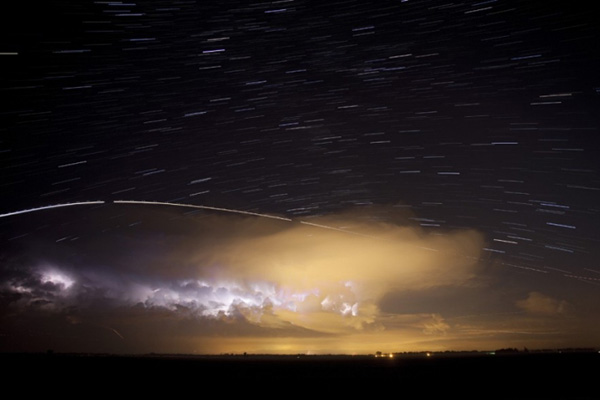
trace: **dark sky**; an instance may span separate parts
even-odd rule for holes
[[[598,23],[590,9],[572,2],[522,1],[285,1],[258,2],[222,1],[66,2],[20,3],[3,17],[17,23],[0,34],[0,91],[4,100],[0,116],[1,195],[0,200],[0,350],[225,352],[366,352],[390,350],[597,346],[600,323],[599,176],[600,60]],[[155,202],[151,204],[114,203],[121,200]],[[203,206],[195,209],[158,203]]]

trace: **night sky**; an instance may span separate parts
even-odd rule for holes
[[[0,34],[0,155],[2,173],[0,205],[0,351],[170,352],[189,353],[363,353],[387,351],[581,347],[600,347],[600,61],[598,20],[590,8],[571,2],[500,0],[478,1],[319,1],[287,0],[270,2],[218,1],[52,1],[40,3],[21,2],[3,16],[15,24]]]

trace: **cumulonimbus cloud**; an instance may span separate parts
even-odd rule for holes
[[[164,246],[164,235],[147,234],[142,237],[112,243],[112,255],[104,256],[102,265],[87,262],[83,265],[61,265],[60,261],[49,261],[27,266],[28,276],[10,277],[3,282],[3,291],[19,295],[19,304],[43,304],[49,310],[60,310],[77,305],[80,309],[88,304],[101,304],[108,308],[130,306],[164,309],[176,314],[184,312],[199,318],[242,319],[248,323],[270,329],[293,326],[327,334],[339,334],[359,330],[382,329],[378,304],[382,297],[391,290],[422,289],[444,285],[461,285],[475,274],[483,237],[473,230],[462,230],[440,234],[427,234],[419,228],[357,219],[347,215],[313,220],[310,224],[266,221],[260,219],[227,215],[201,218],[195,222],[195,228]],[[438,324],[434,327],[426,327],[428,334],[449,328]]]

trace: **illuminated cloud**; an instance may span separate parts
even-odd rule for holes
[[[92,256],[78,262],[54,255],[47,260],[31,262],[4,281],[3,290],[19,297],[12,306],[44,304],[55,312],[68,311],[70,320],[85,320],[86,307],[111,311],[128,307],[134,310],[161,310],[176,317],[198,321],[218,321],[239,324],[258,327],[264,336],[266,330],[284,330],[289,335],[348,335],[354,332],[377,332],[387,329],[379,304],[387,292],[424,289],[441,286],[462,285],[477,273],[479,252],[484,242],[477,232],[465,230],[433,235],[424,233],[419,228],[372,221],[349,215],[312,220],[310,224],[226,215],[208,215],[198,219],[180,235],[172,232],[168,235],[151,233],[151,229],[137,235],[117,236],[102,244],[111,252],[98,252],[99,245],[92,241],[77,243],[78,249]],[[426,335],[443,333],[450,328],[439,315],[428,314],[419,318],[418,329]],[[172,227],[167,225],[162,227],[168,232]],[[243,328],[238,334],[245,335]]]
[[[40,281],[43,283],[48,283],[57,286],[61,290],[67,290],[74,284],[74,280],[67,275],[56,269],[50,268],[45,271],[42,270]]]
[[[131,209],[117,229],[105,230],[106,222],[115,210],[100,209],[80,225],[71,224],[67,233],[30,236],[21,241],[19,251],[4,252],[0,269],[0,319],[7,335],[0,338],[0,348],[24,349],[36,342],[42,351],[52,345],[56,350],[134,352],[357,352],[456,349],[547,346],[585,331],[593,317],[566,312],[567,301],[582,310],[572,299],[536,294],[527,286],[507,282],[506,276],[513,271],[487,258],[483,236],[473,230],[425,231],[399,218],[397,223],[382,223],[393,219],[351,214],[309,219],[315,225],[238,215],[218,215],[202,212],[186,216],[178,210],[165,212]],[[27,331],[40,334],[17,345]],[[56,241],[72,231],[80,239]],[[98,233],[83,235],[91,226],[99,228]]]
[[[433,314],[431,317],[431,321],[426,323],[424,327],[423,332],[428,335],[445,334],[450,327],[444,320],[441,316],[437,314]]]
[[[564,313],[569,305],[566,302],[557,300],[538,292],[530,292],[527,298],[516,302],[516,305],[520,308],[532,314],[549,315],[555,315]]]
[[[424,235],[416,229],[377,223],[354,226],[355,231],[369,233],[367,237],[331,230],[320,229],[312,226],[299,225],[280,231],[242,237],[228,243],[217,253],[207,254],[205,249],[198,251],[196,265],[219,265],[219,269],[203,267],[203,274],[218,282],[236,282],[247,290],[258,283],[272,286],[273,313],[282,319],[307,328],[331,332],[349,329],[361,329],[366,325],[374,323],[379,312],[378,303],[387,291],[421,288],[462,283],[473,276],[482,242],[481,236],[472,231],[451,232],[442,236]],[[327,226],[340,227],[351,225],[353,221],[329,219]]]

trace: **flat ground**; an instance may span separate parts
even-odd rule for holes
[[[318,393],[352,392],[353,388],[370,388],[378,393],[410,398],[433,398],[443,394],[458,398],[504,398],[508,399],[531,398],[588,399],[598,398],[600,354],[591,352],[575,354],[527,354],[411,357],[399,355],[393,358],[377,358],[370,356],[182,356],[157,355],[137,356],[59,354],[1,354],[0,359],[3,366],[4,383],[23,380],[34,383],[27,390],[42,391],[81,387],[97,390],[147,392],[168,390],[171,395],[192,391],[204,396],[210,388],[219,387],[219,393],[240,394],[250,390],[285,390]]]

